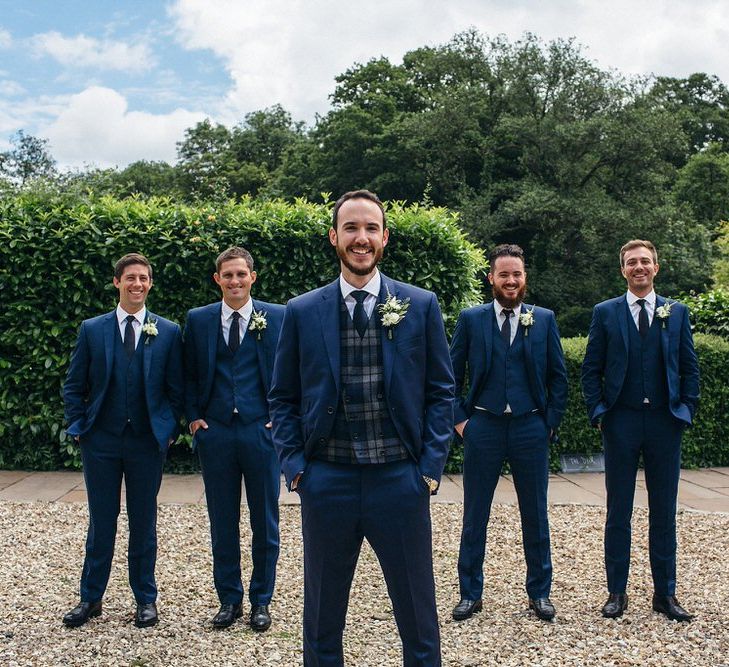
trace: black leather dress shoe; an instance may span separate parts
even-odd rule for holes
[[[542,620],[550,621],[555,617],[556,611],[554,606],[548,598],[541,598],[537,599],[529,599],[529,608],[534,611],[537,617]]]
[[[480,612],[482,609],[482,600],[475,600],[461,599],[459,603],[454,608],[452,613],[453,619],[459,621],[468,619],[474,614]]]
[[[628,604],[628,598],[626,594],[622,594],[610,593],[607,600],[602,609],[602,616],[606,618],[617,618],[623,615],[624,611],[627,610]]]
[[[660,596],[654,594],[652,602],[653,610],[660,613],[664,614],[672,620],[681,621],[690,621],[695,617],[681,607],[675,596]]]
[[[269,613],[267,605],[255,605],[251,607],[250,620],[250,627],[254,630],[260,632],[266,631],[271,626],[271,617]]]
[[[152,603],[142,604],[137,605],[134,621],[135,626],[140,628],[150,627],[158,623],[158,614],[156,605],[153,601]]]
[[[234,621],[242,616],[242,611],[241,604],[233,605],[235,604],[222,604],[218,612],[212,620],[212,625],[217,628],[226,628],[232,625]]]
[[[81,601],[77,606],[63,616],[63,623],[68,627],[78,627],[84,624],[91,618],[100,616],[102,611],[102,603],[100,600],[93,603]]]

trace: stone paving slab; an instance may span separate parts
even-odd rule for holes
[[[21,501],[56,501],[78,486],[82,479],[82,474],[78,472],[34,472],[0,490],[0,500]]]
[[[729,469],[723,469],[728,472],[723,473],[718,469],[684,470],[681,471],[681,479],[706,488],[710,488],[718,491],[724,489],[729,493]]]
[[[1,490],[10,485],[16,483],[22,479],[33,473],[22,471],[0,470],[0,490]]]

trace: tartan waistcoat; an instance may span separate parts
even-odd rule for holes
[[[385,394],[381,326],[376,309],[372,314],[364,336],[360,338],[342,297],[340,299],[340,396],[331,437],[325,446],[316,453],[315,458],[338,463],[365,464],[385,463],[407,459],[409,454],[399,437],[389,414]]]

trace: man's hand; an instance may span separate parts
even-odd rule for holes
[[[454,426],[455,430],[462,439],[463,437],[463,432],[468,421],[469,420],[465,420]]]
[[[189,428],[190,434],[194,436],[198,429],[202,428],[207,431],[208,425],[206,421],[202,419],[197,419],[189,424]]]
[[[291,491],[296,491],[300,480],[302,476],[303,473],[298,473],[293,480],[291,484]]]

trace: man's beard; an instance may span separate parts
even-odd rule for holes
[[[492,285],[492,292],[494,297],[503,308],[514,308],[515,306],[523,301],[526,291],[526,283],[524,283],[519,290],[515,298],[509,297],[499,288],[495,285]]]
[[[383,248],[373,248],[372,261],[366,266],[358,266],[351,263],[347,253],[347,248],[342,248],[337,244],[336,249],[337,255],[344,266],[355,275],[365,276],[371,273],[375,268],[383,256]]]

